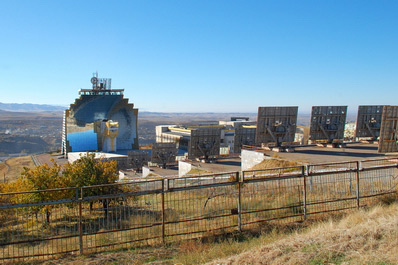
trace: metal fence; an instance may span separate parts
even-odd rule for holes
[[[144,182],[131,182],[76,188],[0,194],[0,261],[16,261],[36,257],[49,258],[55,255],[68,253],[75,254],[96,252],[109,249],[161,244],[167,242],[173,242],[237,230],[242,230],[263,222],[288,222],[299,221],[330,212],[354,209],[368,205],[379,196],[396,193],[398,183],[398,158],[382,159],[353,162],[321,164],[284,168],[216,174],[194,177],[156,180]]]

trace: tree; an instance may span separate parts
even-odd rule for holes
[[[32,169],[24,167],[23,171],[20,178],[14,184],[16,191],[41,191],[43,192],[37,192],[27,193],[23,194],[21,198],[22,202],[29,203],[37,203],[62,199],[64,193],[55,191],[42,191],[43,190],[62,188],[64,187],[63,181],[60,175],[61,167],[52,159],[53,164],[51,167],[47,164],[39,165]],[[55,207],[55,205],[46,205],[42,206],[36,206],[34,209],[37,217],[37,213],[40,209],[44,209],[46,213],[46,220],[48,224],[50,221],[51,209]]]
[[[53,165],[51,166],[44,164],[31,169],[25,168],[21,175],[15,182],[4,184],[0,187],[0,191],[7,192],[40,191],[25,193],[9,197],[11,203],[39,203],[64,199],[73,199],[76,195],[76,189],[69,189],[50,191],[44,191],[49,189],[70,188],[79,188],[87,186],[95,186],[84,189],[84,197],[107,195],[125,192],[137,191],[137,188],[129,190],[124,190],[118,185],[105,185],[108,184],[114,184],[118,178],[117,161],[109,161],[102,159],[95,159],[95,153],[87,153],[72,163],[68,163],[64,165],[63,169],[52,159]],[[29,208],[37,215],[40,210],[44,209],[46,213],[46,222],[50,223],[51,209],[57,206],[57,204],[47,205],[38,204]],[[105,217],[107,217],[108,209],[108,203],[115,199],[99,199],[103,206]],[[90,201],[90,210],[92,209],[93,201]]]
[[[9,218],[8,213],[8,211],[4,210],[0,210],[0,222],[4,224],[5,221]],[[4,195],[0,195],[0,204],[3,205],[8,204],[10,203],[9,196]],[[7,191],[8,186],[7,183],[0,183],[0,194],[2,193],[6,193]]]
[[[95,153],[87,153],[71,164],[67,163],[64,167],[63,174],[65,185],[69,187],[79,187],[109,184],[115,183],[118,178],[117,161],[109,161],[102,159],[95,159]],[[104,185],[106,186],[95,187],[91,187],[84,190],[84,197],[114,194],[122,192],[117,185]],[[100,202],[102,202],[104,211],[104,216],[107,217],[108,213],[108,209],[109,199],[101,199]],[[93,203],[90,201],[90,210],[92,210]]]
[[[82,187],[87,186],[107,184],[114,183],[118,178],[117,161],[109,161],[102,159],[95,159],[95,153],[87,153],[71,164],[67,163],[64,167],[63,171],[63,175],[65,186],[72,187]],[[95,195],[100,195],[98,194],[92,194]]]

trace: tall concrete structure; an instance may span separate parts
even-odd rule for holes
[[[124,152],[127,156],[127,150],[139,149],[137,128],[138,110],[134,108],[134,104],[130,103],[123,95],[125,89],[111,89],[111,78],[98,78],[97,74],[91,78],[92,89],[80,89],[79,96],[64,114],[62,148],[62,152],[65,156],[69,152],[101,151],[106,152]]]

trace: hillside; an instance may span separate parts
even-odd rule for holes
[[[0,154],[5,154],[28,153],[26,154],[39,153],[49,151],[50,145],[45,141],[44,141],[42,137],[36,136],[25,136],[27,135],[22,136],[0,135]]]
[[[21,157],[17,157],[11,158],[5,161],[0,163],[0,176],[1,182],[5,180],[5,179],[8,181],[12,181],[19,177],[24,167],[26,167],[30,168],[34,167],[34,164],[32,159],[31,156],[23,156]]]
[[[376,207],[368,211],[360,211],[347,216],[340,221],[336,222],[331,221],[320,224],[303,233],[297,233],[291,236],[283,238],[273,243],[261,246],[239,255],[209,263],[209,265],[224,264],[398,264],[398,203],[387,207]]]
[[[55,260],[41,261],[31,261],[31,264],[41,264],[45,265],[56,264],[187,264],[203,264],[210,261],[207,265],[226,264],[359,264],[398,264],[398,258],[396,254],[398,250],[398,203],[394,203],[388,206],[379,206],[366,210],[356,211],[340,219],[336,216],[328,221],[304,224],[282,225],[278,228],[266,226],[262,226],[262,234],[258,236],[248,233],[238,234],[221,238],[214,238],[206,241],[194,240],[186,241],[179,244],[171,244],[166,246],[139,248],[122,251],[106,252],[91,255],[75,256],[69,256]]]

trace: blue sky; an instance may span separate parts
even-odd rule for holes
[[[125,95],[142,111],[181,112],[257,112],[257,106],[298,106],[301,112],[309,111],[312,105],[349,105],[350,111],[356,111],[357,105],[382,104],[397,105],[398,88],[398,1],[231,1],[212,0],[158,1],[70,1],[0,0],[1,13],[0,20],[0,102],[68,105],[75,100],[79,88],[90,88],[90,79],[93,72],[98,71],[100,76],[112,78],[113,88],[125,88]]]

